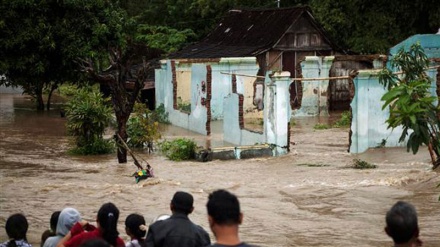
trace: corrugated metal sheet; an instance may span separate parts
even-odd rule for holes
[[[242,10],[231,10],[229,13],[207,37],[200,42],[189,46],[169,56],[171,58],[208,58],[231,57],[237,57],[256,56],[265,52],[274,47],[287,31],[293,25],[303,16],[309,20],[323,35],[324,31],[319,25],[312,16],[310,8],[306,7],[296,7],[276,9]]]

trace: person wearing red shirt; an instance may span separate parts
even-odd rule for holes
[[[97,228],[91,225],[85,221],[82,221],[75,224],[70,231],[60,242],[56,247],[78,247],[82,244],[88,240],[97,239],[102,239],[114,247],[125,247],[124,241],[119,237],[119,233],[117,230],[117,224],[119,216],[119,211],[117,207],[112,203],[106,203],[101,206],[98,212],[97,217]]]

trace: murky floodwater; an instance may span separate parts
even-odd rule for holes
[[[0,241],[7,238],[3,227],[6,219],[11,213],[22,212],[27,216],[30,226],[28,237],[31,243],[38,245],[41,233],[48,227],[51,213],[67,206],[78,208],[85,219],[93,221],[101,204],[111,201],[117,205],[121,212],[119,228],[122,237],[126,239],[123,223],[127,215],[134,212],[142,213],[149,222],[159,214],[169,213],[169,202],[174,192],[180,190],[190,191],[195,196],[195,211],[189,218],[208,229],[205,206],[208,193],[219,188],[226,188],[239,196],[245,218],[240,230],[242,240],[262,246],[390,246],[391,242],[383,230],[385,213],[397,199],[411,201],[418,210],[422,238],[427,246],[440,246],[440,204],[437,200],[440,190],[434,187],[440,182],[439,174],[430,170],[429,157],[424,148],[415,156],[399,148],[387,149],[373,149],[361,155],[347,154],[347,129],[313,130],[314,123],[327,119],[306,118],[297,120],[293,129],[291,151],[287,156],[244,160],[222,161],[216,160],[208,163],[188,162],[172,162],[157,154],[138,154],[153,166],[157,177],[136,184],[130,174],[137,169],[132,163],[118,164],[115,155],[84,157],[71,157],[65,154],[70,141],[65,135],[65,119],[60,118],[57,111],[39,114],[33,111],[31,102],[23,96],[0,95],[0,226]],[[355,157],[377,164],[379,168],[371,170],[354,170],[347,167]],[[170,126],[164,136],[189,134],[202,141],[201,136]],[[219,145],[218,135],[207,140],[212,144]]]

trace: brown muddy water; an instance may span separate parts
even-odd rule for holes
[[[424,148],[416,155],[408,154],[403,148],[372,149],[365,153],[357,155],[347,153],[348,129],[313,130],[313,126],[318,122],[332,121],[327,118],[305,118],[296,120],[296,124],[292,129],[291,152],[286,156],[243,160],[215,161],[204,163],[190,161],[180,162],[171,162],[157,153],[150,155],[138,152],[138,156],[148,161],[155,169],[156,178],[136,183],[129,175],[136,170],[130,158],[128,164],[117,164],[116,155],[73,157],[65,154],[70,144],[65,129],[65,119],[59,117],[58,111],[35,113],[27,96],[2,94],[0,100],[0,241],[8,239],[3,226],[9,214],[20,212],[27,216],[30,226],[28,233],[29,242],[38,245],[41,234],[48,227],[51,213],[68,206],[77,208],[87,220],[94,221],[96,213],[102,203],[114,202],[121,211],[118,228],[122,238],[127,239],[123,223],[127,215],[134,212],[141,213],[148,222],[160,214],[169,213],[169,203],[174,191],[181,190],[191,192],[195,198],[195,211],[189,217],[209,231],[205,206],[209,192],[221,188],[228,189],[239,197],[244,215],[244,221],[240,228],[241,240],[262,246],[349,246],[368,247],[391,246],[391,241],[383,231],[385,212],[398,200],[405,200],[414,204],[418,210],[421,236],[425,246],[440,247],[440,204],[437,200],[440,193],[435,187],[440,181],[439,174],[430,169],[428,152]],[[215,136],[208,139],[195,134],[169,125],[164,135],[168,140],[175,136],[186,136],[215,145],[223,143]],[[376,164],[379,168],[368,170],[357,170],[346,167],[356,158]]]

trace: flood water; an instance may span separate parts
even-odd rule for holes
[[[208,225],[205,206],[209,192],[221,188],[228,189],[239,197],[245,218],[240,230],[241,240],[261,246],[349,246],[368,247],[391,246],[392,242],[384,232],[384,214],[398,200],[405,200],[414,204],[418,210],[421,236],[425,246],[440,247],[440,202],[437,201],[440,191],[436,186],[440,181],[439,173],[432,171],[426,149],[422,149],[415,156],[401,148],[372,149],[365,153],[357,155],[347,153],[348,129],[313,130],[315,122],[326,122],[328,118],[305,118],[296,120],[296,124],[292,129],[291,152],[285,156],[244,160],[214,161],[206,163],[192,161],[172,162],[157,153],[150,155],[138,152],[138,156],[150,163],[155,170],[156,177],[136,184],[130,176],[136,169],[130,158],[128,164],[117,164],[116,154],[100,156],[74,157],[65,154],[71,142],[66,135],[64,118],[60,118],[58,111],[38,113],[33,110],[33,104],[24,96],[2,94],[0,100],[0,239],[4,242],[7,238],[4,228],[5,221],[10,214],[20,212],[25,214],[30,224],[28,239],[35,246],[39,244],[41,233],[49,227],[49,219],[52,212],[68,206],[78,209],[86,220],[93,221],[100,206],[107,202],[114,202],[121,211],[118,228],[122,237],[127,240],[123,223],[127,215],[134,212],[141,213],[148,222],[160,214],[169,213],[169,201],[176,190],[190,191],[195,197],[195,211],[189,216],[193,221],[203,226],[213,237]],[[378,165],[377,169],[357,170],[347,167],[356,158]],[[187,135],[191,138],[204,139],[195,134],[169,125],[164,136]],[[221,143],[216,136],[207,141],[212,143]]]

